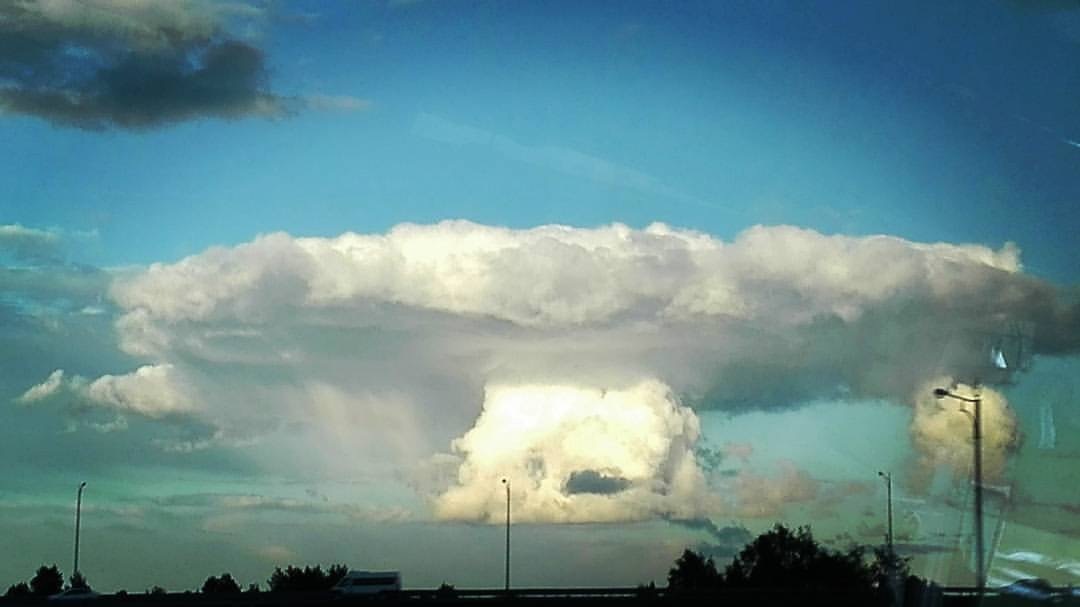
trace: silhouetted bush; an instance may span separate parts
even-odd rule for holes
[[[456,596],[456,590],[454,585],[443,582],[436,591],[436,597],[442,599],[447,599],[452,598]]]
[[[155,596],[166,595],[167,591],[163,587],[155,585],[150,588],[146,590],[146,594]]]
[[[29,586],[26,582],[18,582],[18,583],[11,585],[7,590],[4,596],[10,598],[30,596],[31,590]]]
[[[940,605],[942,602],[942,590],[940,586],[923,578],[913,575],[908,575],[904,582],[903,605],[914,607],[923,607],[929,605]]]
[[[637,598],[650,600],[658,598],[658,592],[655,583],[651,581],[647,584],[639,584],[636,589],[635,594]]]
[[[236,594],[242,592],[239,586],[229,573],[222,573],[220,577],[211,576],[206,579],[201,589],[202,594]]]
[[[63,589],[63,575],[54,563],[50,568],[43,565],[39,567],[34,577],[31,579],[29,584],[32,594],[39,596],[46,596],[58,593]]]
[[[295,592],[328,590],[342,578],[348,571],[347,565],[342,564],[332,565],[324,572],[319,564],[314,567],[306,566],[302,568],[289,566],[284,570],[277,567],[268,581],[268,585],[271,592]]]
[[[758,536],[739,553],[725,571],[724,584],[729,587],[752,587],[790,589],[811,589],[820,588],[870,591],[875,585],[875,570],[866,562],[861,548],[854,548],[844,553],[831,551],[819,545],[814,539],[808,527],[800,527],[794,530],[777,523],[772,529]]]
[[[69,579],[69,584],[71,588],[90,588],[84,576],[79,572],[75,572]]]
[[[687,549],[676,561],[674,566],[668,572],[668,588],[677,591],[691,591],[712,589],[718,587],[721,582],[721,578],[712,559],[706,557],[702,554]]]
[[[883,550],[876,550],[874,560],[866,559],[862,548],[856,547],[845,552],[829,550],[816,542],[807,526],[792,529],[777,523],[773,528],[758,536],[744,547],[721,574],[712,559],[688,549],[678,558],[668,574],[668,588],[676,592],[699,592],[717,589],[764,589],[799,592],[839,592],[846,596],[871,598],[874,593],[884,597],[889,571],[895,571],[896,580],[906,580],[907,562]]]

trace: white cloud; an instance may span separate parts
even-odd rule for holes
[[[174,366],[169,364],[143,366],[131,373],[123,375],[105,375],[86,385],[82,392],[90,401],[105,407],[137,414],[152,418],[156,418],[171,414],[193,412],[197,406],[185,392],[182,380],[178,379]]]
[[[204,321],[219,318],[259,322],[281,307],[350,307],[357,310],[374,301],[464,315],[487,316],[531,327],[597,324],[622,320],[693,320],[705,317],[730,317],[799,323],[827,313],[851,320],[871,306],[895,298],[950,299],[1021,270],[1015,246],[996,251],[977,245],[920,244],[886,236],[865,237],[829,236],[789,226],[750,228],[730,245],[698,232],[676,230],[659,223],[638,231],[619,224],[591,230],[549,225],[523,231],[485,226],[463,221],[450,221],[428,226],[403,224],[384,235],[345,234],[333,239],[291,237],[278,232],[230,249],[215,248],[172,265],[153,264],[146,272],[116,284],[113,296],[130,314],[145,314],[149,322]]]
[[[61,388],[63,380],[64,373],[62,369],[57,369],[50,374],[46,380],[39,384],[33,386],[24,392],[16,401],[23,403],[33,403],[42,400],[55,394]]]
[[[131,413],[152,419],[178,414],[188,414],[198,410],[196,403],[187,392],[183,380],[178,377],[174,366],[169,364],[143,366],[130,373],[121,375],[104,375],[90,382],[79,376],[66,378],[63,370],[55,370],[45,381],[30,388],[18,398],[18,402],[29,404],[62,395],[71,395],[80,403],[121,413]],[[93,423],[94,428],[104,431],[122,430],[127,428],[127,421],[120,417],[108,423]]]

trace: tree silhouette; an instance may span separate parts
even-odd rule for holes
[[[651,581],[647,584],[639,584],[636,589],[635,594],[636,598],[640,600],[645,600],[650,602],[654,600],[658,597],[658,594],[655,582]]]
[[[831,551],[819,545],[814,539],[808,527],[800,527],[794,530],[777,523],[772,529],[760,535],[743,549],[726,569],[724,578],[726,585],[734,587],[757,587],[802,589],[821,588],[863,590],[870,590],[876,581],[874,568],[866,563],[861,548],[855,548],[845,553]]]
[[[345,564],[336,564],[331,566],[324,572],[319,564],[314,567],[306,566],[302,568],[289,566],[284,570],[277,567],[268,581],[268,585],[271,592],[295,592],[328,590],[333,586],[349,571]]]
[[[680,591],[699,590],[714,588],[720,585],[721,578],[711,558],[706,559],[703,554],[686,549],[676,561],[674,566],[668,572],[668,585],[669,589]]]
[[[878,547],[873,550],[874,558],[870,565],[872,574],[874,578],[880,585],[885,583],[891,575],[901,580],[906,579],[910,574],[910,557],[901,557],[883,547]]]
[[[450,599],[456,597],[456,591],[455,586],[443,581],[436,591],[436,597],[442,599]]]
[[[18,582],[18,583],[11,585],[6,592],[4,596],[10,598],[27,596],[31,594],[31,590],[26,582]]]
[[[46,596],[58,593],[63,589],[63,575],[54,563],[50,568],[43,565],[39,567],[35,575],[30,581],[30,588],[33,594],[39,596]]]
[[[242,592],[239,586],[229,573],[222,573],[220,577],[211,576],[206,579],[200,591],[204,594],[236,594]]]
[[[816,543],[808,527],[789,528],[779,523],[746,545],[726,568],[723,574],[718,573],[712,560],[687,548],[668,573],[668,588],[675,592],[700,592],[719,588],[780,590],[791,593],[824,596],[837,605],[897,604],[914,605],[936,604],[940,599],[941,588],[909,573],[908,561],[883,548],[875,549],[872,559],[865,559],[862,548],[854,548],[845,552],[832,551]],[[638,596],[647,596],[639,586]]]
[[[69,584],[71,588],[90,588],[84,576],[79,572],[75,572],[69,579]]]
[[[346,564],[334,564],[329,567],[326,574],[327,587],[332,587],[348,573],[349,570]]]

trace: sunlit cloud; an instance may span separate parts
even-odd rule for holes
[[[518,521],[585,522],[646,519],[661,516],[684,518],[697,516],[706,505],[704,478],[693,457],[692,446],[699,437],[698,420],[692,411],[674,401],[668,387],[655,381],[642,383],[624,390],[603,390],[549,385],[489,386],[477,424],[453,445],[462,458],[456,485],[438,497],[435,507],[437,516],[453,519],[500,521],[504,506],[500,484],[503,478],[512,484],[511,498]]]
[[[184,381],[177,378],[174,367],[169,364],[143,366],[131,373],[117,376],[105,375],[90,381],[78,376],[65,379],[63,370],[56,370],[42,383],[31,387],[17,399],[20,403],[30,404],[55,396],[63,390],[87,404],[123,413],[131,413],[151,418],[158,418],[169,415],[196,411],[192,398],[185,393]]]
[[[915,412],[911,423],[912,437],[924,464],[929,470],[938,465],[947,465],[965,478],[970,476],[972,465],[973,405],[950,399],[937,399],[933,393],[935,388],[950,387],[954,383],[945,378],[938,378],[921,385],[915,397]],[[1000,482],[1004,474],[1008,455],[1018,447],[1020,440],[1016,417],[1004,396],[999,391],[984,386],[977,389],[965,384],[959,384],[952,390],[966,398],[979,398],[981,403],[982,461],[984,478],[989,482]]]

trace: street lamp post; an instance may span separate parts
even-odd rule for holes
[[[510,586],[510,531],[511,513],[510,509],[511,505],[511,487],[509,479],[503,478],[501,482],[505,485],[506,491],[506,509],[505,532],[505,591],[509,594]]]
[[[878,475],[885,480],[887,492],[887,531],[886,535],[887,551],[886,571],[888,588],[890,595],[890,605],[903,604],[900,598],[901,586],[898,582],[898,574],[897,561],[894,548],[892,494],[892,483],[891,472],[878,471]]]
[[[894,553],[893,515],[892,500],[892,486],[891,473],[880,471],[877,474],[885,480],[887,489],[887,545],[890,557],[892,557]]]
[[[74,554],[73,577],[79,576],[79,550],[80,534],[81,512],[81,495],[87,483],[84,481],[79,484],[77,492],[74,547]]]
[[[939,388],[934,390],[934,395],[939,399],[947,397],[973,404],[974,412],[963,411],[971,415],[973,424],[974,480],[974,500],[975,548],[976,584],[977,590],[980,594],[985,587],[986,577],[984,566],[982,488],[982,468],[981,445],[982,438],[981,421],[981,398],[977,396],[973,397],[968,397],[956,394],[946,389]]]

